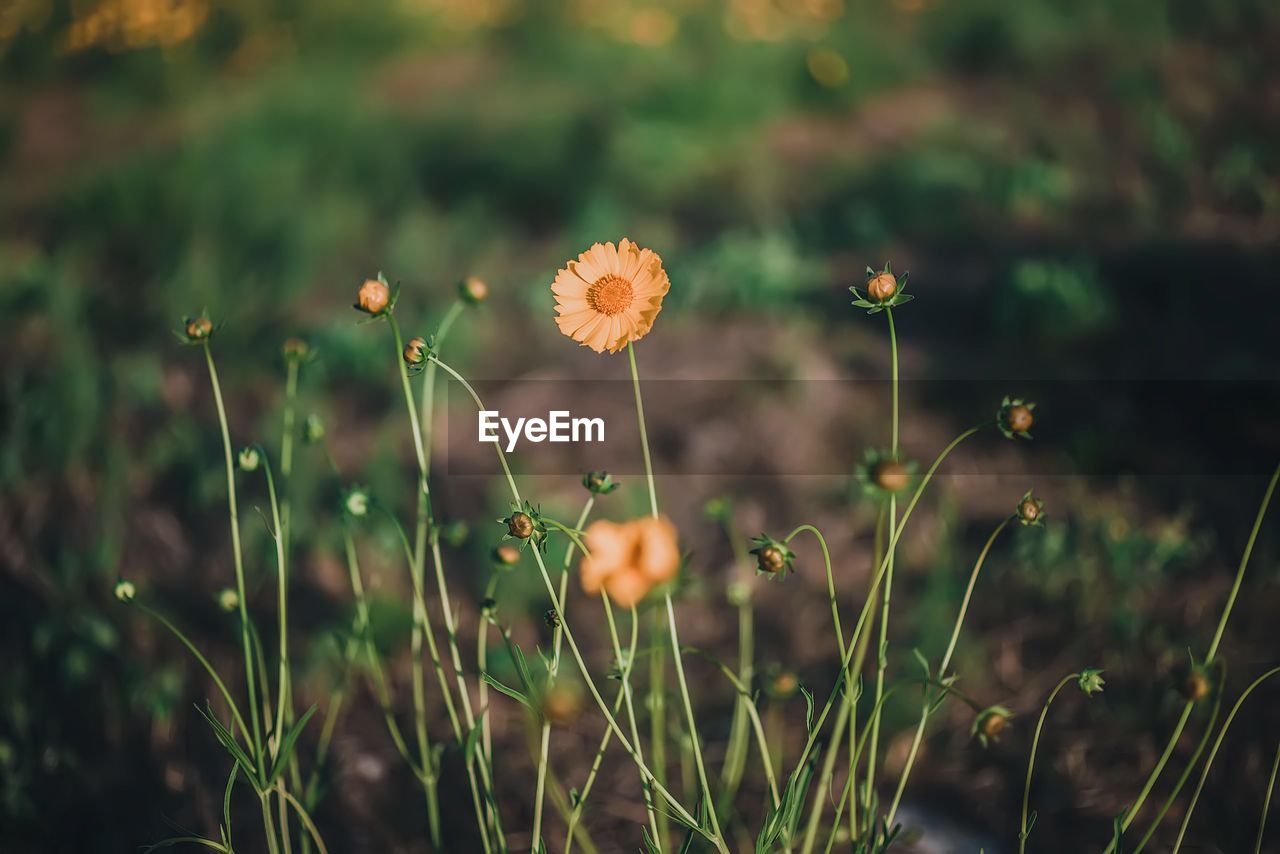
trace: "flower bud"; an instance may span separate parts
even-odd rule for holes
[[[896,277],[890,272],[885,271],[876,274],[866,284],[867,291],[871,300],[875,302],[883,302],[893,297],[899,288]]]
[[[1023,525],[1032,526],[1039,526],[1043,524],[1044,510],[1044,502],[1034,497],[1031,491],[1028,491],[1018,503],[1016,513],[1018,519]]]
[[[485,281],[475,276],[468,276],[458,284],[458,295],[464,301],[473,305],[477,305],[486,301],[489,295],[489,287]]]
[[[406,365],[411,368],[418,367],[425,363],[427,355],[427,345],[425,340],[420,335],[409,340],[404,349],[403,354],[403,358]]]
[[[286,362],[291,363],[300,363],[308,357],[309,353],[309,347],[307,343],[301,339],[297,338],[289,338],[284,343],[282,347],[282,353]]]
[[[360,310],[374,316],[384,313],[390,305],[390,290],[386,282],[380,279],[368,279],[361,286],[358,293],[358,298],[355,307]]]
[[[247,472],[252,472],[257,470],[260,464],[260,456],[256,447],[252,446],[248,446],[240,450],[238,457],[239,466],[242,471]]]
[[[1011,398],[1006,396],[997,414],[997,427],[1008,438],[1031,438],[1030,430],[1034,423],[1034,411],[1036,403],[1019,398]]]
[[[515,511],[506,521],[508,528],[508,532],[512,537],[523,540],[527,540],[533,535],[535,528],[533,519],[527,514],[520,511]]]
[[[895,459],[884,459],[874,467],[872,475],[875,485],[884,491],[893,493],[900,492],[907,487],[909,480],[909,473],[907,467],[901,462]]]
[[[1088,696],[1102,692],[1105,683],[1101,676],[1102,670],[1090,668],[1087,668],[1082,670],[1078,678],[1078,683],[1080,690]]]
[[[239,596],[236,590],[231,588],[224,588],[217,594],[217,600],[219,605],[222,610],[229,613],[235,611],[239,606]]]
[[[486,616],[490,616],[496,611],[497,605],[497,601],[492,597],[487,597],[480,602],[480,609],[482,614]]]
[[[971,735],[977,738],[984,747],[988,746],[991,742],[998,742],[1000,737],[1012,716],[1012,712],[1004,706],[996,705],[984,709],[977,715],[971,728]]]
[[[123,603],[130,603],[135,599],[137,591],[135,585],[130,581],[123,579],[119,579],[114,588],[114,594],[117,600]]]
[[[354,517],[360,518],[368,515],[369,503],[369,496],[361,487],[354,487],[347,494],[344,500],[344,506],[347,513]]]
[[[191,341],[201,341],[209,338],[213,331],[213,325],[210,319],[202,315],[198,317],[187,319],[184,330],[187,338]]]
[[[561,617],[555,609],[548,609],[543,616],[544,621],[549,628],[559,628],[561,625]]]
[[[593,495],[606,495],[616,490],[620,485],[612,480],[612,476],[607,471],[591,471],[584,475],[582,481],[583,486]]]
[[[775,574],[782,571],[786,565],[786,558],[782,550],[776,546],[771,545],[757,550],[757,561],[759,570],[770,574]]]
[[[784,542],[775,540],[767,535],[763,534],[751,539],[753,547],[748,553],[756,556],[758,572],[777,578],[783,577],[788,570],[793,568],[792,563],[795,556]]]
[[[765,685],[766,692],[772,699],[789,699],[796,694],[800,686],[799,678],[794,672],[784,669],[778,669],[767,678]]]
[[[1191,669],[1182,682],[1181,691],[1184,697],[1191,702],[1198,702],[1208,697],[1211,691],[1211,686],[1209,678],[1201,668],[1196,667]]]
[[[318,414],[312,413],[307,416],[304,424],[303,435],[305,441],[312,444],[320,442],[324,437],[326,433],[324,422]]]
[[[509,543],[505,543],[497,546],[493,551],[493,559],[496,564],[508,567],[513,566],[519,562],[520,558],[520,550]]]

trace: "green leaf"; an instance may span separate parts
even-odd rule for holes
[[[212,727],[218,740],[242,768],[247,778],[257,783],[260,789],[265,789],[266,785],[259,779],[255,765],[243,748],[238,744],[234,737],[221,723],[212,712],[211,707],[202,708],[196,705],[197,710]]]
[[[509,687],[495,679],[487,673],[483,673],[480,678],[492,688],[509,697],[516,700],[522,704],[536,715],[537,711],[531,701],[526,695],[515,689]]]
[[[301,734],[307,723],[317,710],[318,706],[313,704],[294,724],[285,731],[267,781],[267,787],[273,784],[283,772]]]
[[[806,702],[806,731],[812,734],[813,728],[813,719],[815,704],[814,695],[801,683],[800,688]]]
[[[475,724],[467,735],[464,744],[464,759],[467,766],[472,764],[479,736],[482,731],[482,724],[485,712],[482,712],[476,720]]]

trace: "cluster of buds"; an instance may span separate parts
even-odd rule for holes
[[[473,275],[465,278],[458,283],[457,289],[458,297],[465,302],[472,305],[478,305],[486,301],[489,295],[489,287],[483,279]]]
[[[393,310],[398,294],[398,287],[393,291],[383,274],[379,273],[376,278],[365,280],[358,290],[357,300],[353,307],[374,319],[388,314]]]
[[[971,736],[977,738],[983,747],[988,747],[990,743],[997,742],[1013,715],[1009,709],[1001,705],[994,705],[982,710],[975,718],[971,728]]]
[[[420,336],[416,336],[407,342],[402,354],[404,363],[410,375],[415,376],[423,370],[434,349],[434,335],[430,338],[424,338]]]
[[[849,288],[856,298],[852,304],[858,307],[867,309],[869,314],[874,314],[886,309],[911,301],[914,297],[905,293],[909,273],[904,273],[900,279],[893,274],[890,263],[886,262],[883,270],[877,271],[868,266],[866,270],[865,294],[856,287]]]
[[[1044,502],[1034,496],[1030,489],[1019,501],[1016,510],[1016,517],[1023,526],[1034,526],[1041,527],[1044,523]]]
[[[362,486],[354,485],[345,492],[342,502],[342,506],[346,513],[355,518],[362,518],[368,515],[370,500],[369,494]]]
[[[206,342],[216,330],[215,324],[202,312],[201,314],[194,317],[183,317],[181,330],[175,332],[180,341],[188,344],[197,345]]]
[[[615,482],[607,471],[590,471],[582,477],[582,484],[592,495],[597,496],[607,495],[619,488],[621,484]]]
[[[890,452],[868,449],[859,470],[859,476],[863,484],[864,493],[876,498],[887,498],[902,492],[909,486],[916,467],[915,462],[905,462]]]
[[[512,539],[518,541],[521,552],[530,543],[545,552],[548,535],[548,529],[538,510],[526,500],[522,505],[512,505],[512,512],[509,516],[496,520],[507,526],[507,533],[503,535],[503,540]]]
[[[753,547],[748,553],[756,556],[758,574],[767,576],[772,579],[783,579],[788,571],[794,571],[794,564],[795,555],[784,542],[776,540],[763,533],[759,536],[752,538],[751,543]]]
[[[1019,438],[1030,440],[1033,436],[1029,432],[1034,422],[1034,411],[1036,403],[1019,398],[1011,398],[1006,396],[1003,400],[996,419],[998,429],[1008,438],[1012,439]]]

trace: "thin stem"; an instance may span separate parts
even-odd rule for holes
[[[1217,753],[1236,715],[1246,699],[1265,680],[1280,672],[1280,667],[1275,667],[1262,674],[1247,687],[1231,708],[1215,740],[1200,776],[1198,783],[1186,810],[1172,852],[1176,854],[1180,849],[1190,821]]]
[[[844,658],[846,649],[840,617],[829,549],[826,541],[819,529],[810,524],[802,524],[789,533],[783,543],[788,544],[801,533],[809,532],[817,539],[823,555],[832,619],[837,641],[839,655]]]
[[[173,634],[191,653],[214,682],[229,708],[235,723],[243,732],[248,733],[245,722],[237,705],[222,679],[207,659],[180,629],[163,615],[144,604],[135,600],[134,605],[161,624]]]
[[[285,557],[281,523],[281,514],[274,481],[269,461],[263,452],[262,464],[267,483],[274,528],[271,533],[275,545],[278,571],[278,621],[279,643],[279,678],[278,701],[274,737],[275,742],[274,749],[278,750],[280,741],[283,736],[286,707],[290,705],[291,686],[289,677],[290,665],[288,651],[287,585]]]
[[[1062,679],[1052,691],[1043,707],[1034,733],[1025,780],[1021,811],[1021,817],[1019,837],[1019,854],[1025,852],[1026,840],[1029,833],[1028,822],[1028,805],[1035,759],[1042,731],[1049,709],[1059,692],[1070,682],[1079,677],[1079,673],[1071,673]]]
[[[895,564],[896,546],[891,541],[888,552],[888,568],[884,583],[877,655],[877,667],[874,697],[879,698],[883,694],[888,662],[887,653],[889,621]],[[892,308],[885,308],[890,338],[891,364],[891,455],[896,460],[899,452],[899,354]],[[878,750],[881,720],[881,714],[877,710],[872,719],[871,741],[868,756],[866,787],[869,796],[873,792],[878,761]],[[897,494],[891,494],[889,501],[889,522],[891,529],[896,526],[897,512]],[[874,815],[870,813],[865,817],[868,831],[873,830]]]
[[[628,739],[605,703],[597,688],[575,639],[568,620],[562,617],[561,622],[563,634],[588,689],[609,726],[623,747],[658,792],[669,801],[674,812],[683,820],[694,826],[698,826],[698,822],[693,816],[656,778],[644,761],[638,757],[636,749]],[[552,605],[558,613],[564,613],[540,550],[531,549]],[[515,503],[522,504],[523,500],[500,443],[494,443],[495,452]],[[438,362],[441,368],[455,378],[471,396],[478,409],[483,410],[485,406],[466,378],[432,354],[431,358]],[[708,840],[713,842],[722,851],[727,851],[721,838],[715,834],[700,831]]]
[[[230,438],[227,418],[218,376],[208,339],[204,339],[203,348],[215,400],[223,442],[228,496],[228,507],[240,617],[242,646],[244,655],[250,712],[251,728],[247,730],[258,766],[259,775],[265,778],[265,767],[261,739],[261,724],[259,719],[253,657],[249,632],[249,622],[242,550],[240,538],[235,480],[235,465]]]
[[[753,572],[745,545],[730,512],[726,511],[721,521],[733,552],[737,581],[731,582],[732,600],[736,597],[738,617],[738,679],[742,685],[751,685],[754,678],[754,617],[752,599]],[[740,695],[734,709],[721,777],[722,785],[720,808],[726,812],[730,809],[743,778],[749,749],[749,696]],[[764,761],[769,765],[769,758],[766,752]]]
[[[540,758],[535,789],[534,821],[532,835],[532,843],[536,852],[540,843],[544,793],[549,760],[550,721],[544,719],[541,726],[540,747]],[[562,604],[566,601],[568,575],[575,547],[585,548],[576,536],[571,535],[569,544],[566,548],[560,579],[559,598]],[[546,691],[550,691],[558,674],[559,660],[562,644],[562,634],[558,624],[553,633],[553,652],[545,683]],[[594,506],[595,494],[589,494],[573,530],[581,530]],[[562,529],[568,531],[556,523]]]
[[[676,675],[686,716],[695,765],[712,830],[719,841],[723,837],[715,807],[715,800],[709,784],[682,660],[682,650],[679,638],[672,598],[669,589],[664,592],[664,596]],[[642,396],[633,342],[628,342],[628,358],[631,372],[637,419],[649,492],[651,515],[656,519],[659,515],[655,481],[644,413]]]
[[[1215,633],[1204,661],[1205,667],[1213,662],[1222,639],[1263,521],[1280,477],[1280,465],[1278,465],[1269,482],[1256,515],[1255,520]],[[1173,752],[1190,716],[1194,703],[1189,700],[1184,706],[1162,754],[1153,768],[1137,798],[1121,820],[1121,830],[1128,830],[1156,783]],[[1113,854],[1114,840],[1106,849],[1105,854]]]
[[[1214,689],[1215,697],[1211,713],[1203,734],[1191,758],[1184,769],[1173,789],[1168,796],[1132,854],[1140,854],[1152,837],[1179,795],[1197,764],[1212,735],[1220,710],[1225,679],[1225,665],[1219,668],[1218,680]],[[1219,659],[1217,663],[1221,665],[1223,660]]]
[[[633,343],[629,342],[627,347],[635,401],[639,434],[643,454],[650,505],[651,515],[656,518],[659,514],[655,480],[643,408],[643,403]]]
[[[409,554],[415,579],[415,610],[420,609],[423,627],[451,717],[457,739],[460,743],[464,738],[456,713],[430,625],[422,584],[424,569],[423,537],[430,539],[433,559],[449,645],[468,733],[475,729],[475,719],[472,711],[453,622],[452,607],[444,577],[438,539],[431,516],[428,461],[422,428],[403,356],[404,346],[399,326],[394,314],[388,314],[387,319],[392,332],[403,393],[409,417],[419,471],[419,483],[416,546]],[[468,774],[474,779],[474,765],[478,764],[488,806],[482,809],[477,817],[482,829],[482,841],[486,851],[490,850],[489,830],[491,818],[493,831],[501,848],[502,833],[496,809],[492,783],[488,771],[487,756],[478,762],[468,764]],[[425,721],[418,727],[425,733]],[[420,744],[426,739],[420,735]]]
[[[638,756],[643,762],[643,755],[629,679],[630,663],[623,665],[621,645],[611,605],[607,594],[602,590],[600,594],[609,630],[615,658],[619,663],[620,673],[629,678],[623,678],[621,688],[631,735]],[[656,835],[658,831],[656,812],[650,789],[642,777],[641,781],[646,810],[651,832]],[[638,618],[634,606],[631,610],[633,638],[637,633],[635,628]]]
[[[944,679],[957,643],[979,574],[998,536],[1016,517],[1010,516],[1003,520],[990,535],[976,560],[945,652],[938,670],[938,679]],[[934,700],[926,689],[924,696],[922,713],[886,819],[886,825],[892,826],[927,726],[928,720],[934,707]]]
[[[259,795],[260,803],[265,835],[269,854],[278,854],[279,848],[276,838],[275,821],[271,813],[268,794],[264,792]]]
[[[613,733],[612,728],[606,727],[577,803],[573,808],[567,823],[568,827],[564,849],[566,854],[570,854],[575,833],[587,800],[596,779]],[[615,716],[619,714],[626,696],[627,687],[634,666],[638,645],[638,616],[633,608],[631,612],[631,633],[628,654],[625,661],[622,665],[621,682],[613,704],[613,712]]]
[[[1255,845],[1254,854],[1260,854],[1269,811],[1278,771],[1280,771],[1280,744],[1278,744],[1264,798]]]

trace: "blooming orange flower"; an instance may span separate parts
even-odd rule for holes
[[[557,323],[562,333],[599,353],[607,350],[612,353],[641,338],[651,329],[671,284],[658,254],[623,238],[616,247],[612,242],[595,244],[561,269],[552,285],[556,299]]]
[[[629,608],[641,601],[653,587],[674,580],[679,567],[680,558],[675,527],[667,518],[645,518],[620,524],[601,520],[590,525],[585,533],[585,544],[591,555],[583,557],[580,568],[581,582],[585,592],[596,595],[602,588],[619,607]]]

